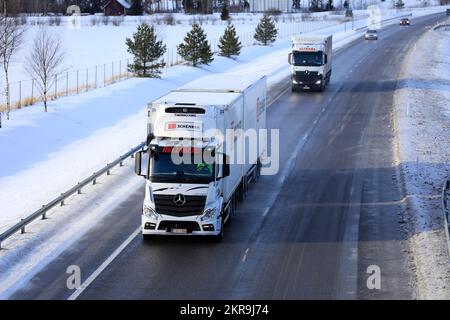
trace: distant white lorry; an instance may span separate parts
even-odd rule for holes
[[[261,157],[265,151],[257,147],[253,156],[248,154],[249,146],[242,137],[247,130],[266,129],[266,77],[222,75],[213,75],[198,79],[148,104],[148,126],[147,149],[136,153],[135,172],[146,179],[142,219],[142,231],[144,238],[154,235],[200,235],[211,236],[218,240],[223,239],[224,225],[232,216],[238,200],[242,199],[250,182],[258,177],[261,169]]]
[[[302,35],[293,37],[292,42],[292,51],[289,55],[288,60],[292,67],[291,77],[292,87],[292,91],[296,91],[299,89],[316,89],[323,91],[330,81],[332,70],[332,35]]]

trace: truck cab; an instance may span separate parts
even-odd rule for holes
[[[296,91],[299,89],[317,89],[322,92],[330,82],[332,67],[331,69],[332,51],[332,36],[299,36],[293,38],[292,51],[289,55],[288,61],[292,66],[291,79],[292,91]]]

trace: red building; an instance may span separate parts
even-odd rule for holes
[[[104,14],[107,16],[115,16],[126,15],[127,11],[128,8],[129,10],[131,6],[127,0],[109,0],[104,7]]]

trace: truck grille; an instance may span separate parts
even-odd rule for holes
[[[194,221],[161,221],[159,225],[158,230],[169,231],[173,228],[187,229],[188,232],[197,231],[201,231],[200,227],[198,223]]]
[[[307,73],[303,71],[297,71],[295,74],[295,78],[298,82],[307,83],[315,82],[319,79],[318,72],[312,71],[310,71]]]
[[[197,215],[201,215],[205,207],[206,196],[194,196],[184,195],[185,203],[181,205],[175,204],[174,200],[177,195],[154,195],[155,207],[157,213],[162,214],[179,217],[192,216]]]

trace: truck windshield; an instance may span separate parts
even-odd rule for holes
[[[202,161],[196,163],[197,157],[194,157],[194,153],[190,155],[190,163],[175,164],[172,160],[171,153],[159,153],[150,159],[149,177],[152,182],[165,182],[188,183],[196,183],[207,184],[214,180],[214,164],[206,163]]]
[[[319,66],[323,65],[323,53],[322,51],[314,52],[304,52],[294,51],[293,54],[293,60],[294,66]]]

